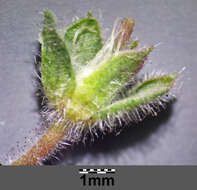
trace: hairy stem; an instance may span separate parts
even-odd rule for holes
[[[59,143],[64,137],[67,133],[67,132],[66,128],[57,126],[58,125],[54,125],[50,127],[36,144],[25,154],[19,158],[19,159],[12,163],[12,165],[37,165],[47,157],[50,153],[54,151]]]

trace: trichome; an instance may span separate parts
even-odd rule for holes
[[[148,115],[156,116],[158,111],[166,106],[166,105],[172,98],[169,92],[173,85],[178,74],[162,74],[146,75],[141,79],[137,75],[143,67],[148,56],[154,48],[154,46],[139,48],[138,41],[130,41],[130,36],[133,30],[135,22],[132,18],[123,19],[119,24],[115,22],[112,33],[107,41],[103,42],[101,35],[100,28],[96,19],[89,12],[87,18],[82,18],[77,20],[67,27],[63,35],[58,32],[54,15],[51,11],[47,10],[44,13],[44,18],[42,30],[40,35],[41,51],[41,76],[42,90],[47,103],[41,114],[46,120],[47,128],[43,135],[37,143],[19,159],[12,163],[12,165],[35,165],[40,164],[46,159],[60,149],[68,144],[72,145],[81,141],[85,142],[88,135],[97,135],[115,131],[118,126],[123,128],[129,123],[141,121]]]

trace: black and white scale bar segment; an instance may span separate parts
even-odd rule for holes
[[[115,169],[79,169],[79,173],[82,174],[114,174],[115,173]]]

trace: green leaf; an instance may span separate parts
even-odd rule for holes
[[[83,18],[71,24],[67,29],[64,37],[66,45],[70,54],[72,58],[72,63],[75,67],[76,71],[78,69],[92,59],[93,59],[102,46],[102,39],[100,35],[100,29],[98,23],[96,19],[92,17],[91,13],[88,13],[88,17],[87,18]]]
[[[55,20],[53,14],[49,11],[44,11],[44,20],[42,32],[42,66],[41,71],[42,77],[42,81],[46,95],[49,100],[53,102],[55,102],[62,98],[64,96],[69,96],[72,92],[75,86],[75,77],[73,72],[69,55],[66,47],[64,42],[59,35],[56,30],[56,25]]]
[[[179,75],[176,74],[172,75],[168,75],[156,78],[149,79],[139,84],[131,90],[130,91],[127,98],[117,101],[101,110],[100,111],[97,117],[100,119],[107,119],[108,115],[115,115],[129,111],[136,110],[136,109],[151,103],[156,103],[158,99],[167,93],[172,88],[175,78]]]
[[[78,85],[75,91],[74,98],[83,102],[87,104],[94,102],[95,109],[103,107],[103,105],[109,104],[114,96],[114,93],[120,89],[142,68],[144,61],[149,53],[152,51],[153,47],[149,47],[151,48],[141,50],[137,52],[133,51],[126,53],[121,53],[121,54],[111,58],[107,61],[99,66],[90,75],[85,78],[80,80]]]

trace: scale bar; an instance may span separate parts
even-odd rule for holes
[[[110,169],[105,168],[101,169],[79,169],[79,173],[82,174],[114,174],[116,170],[114,169]]]

